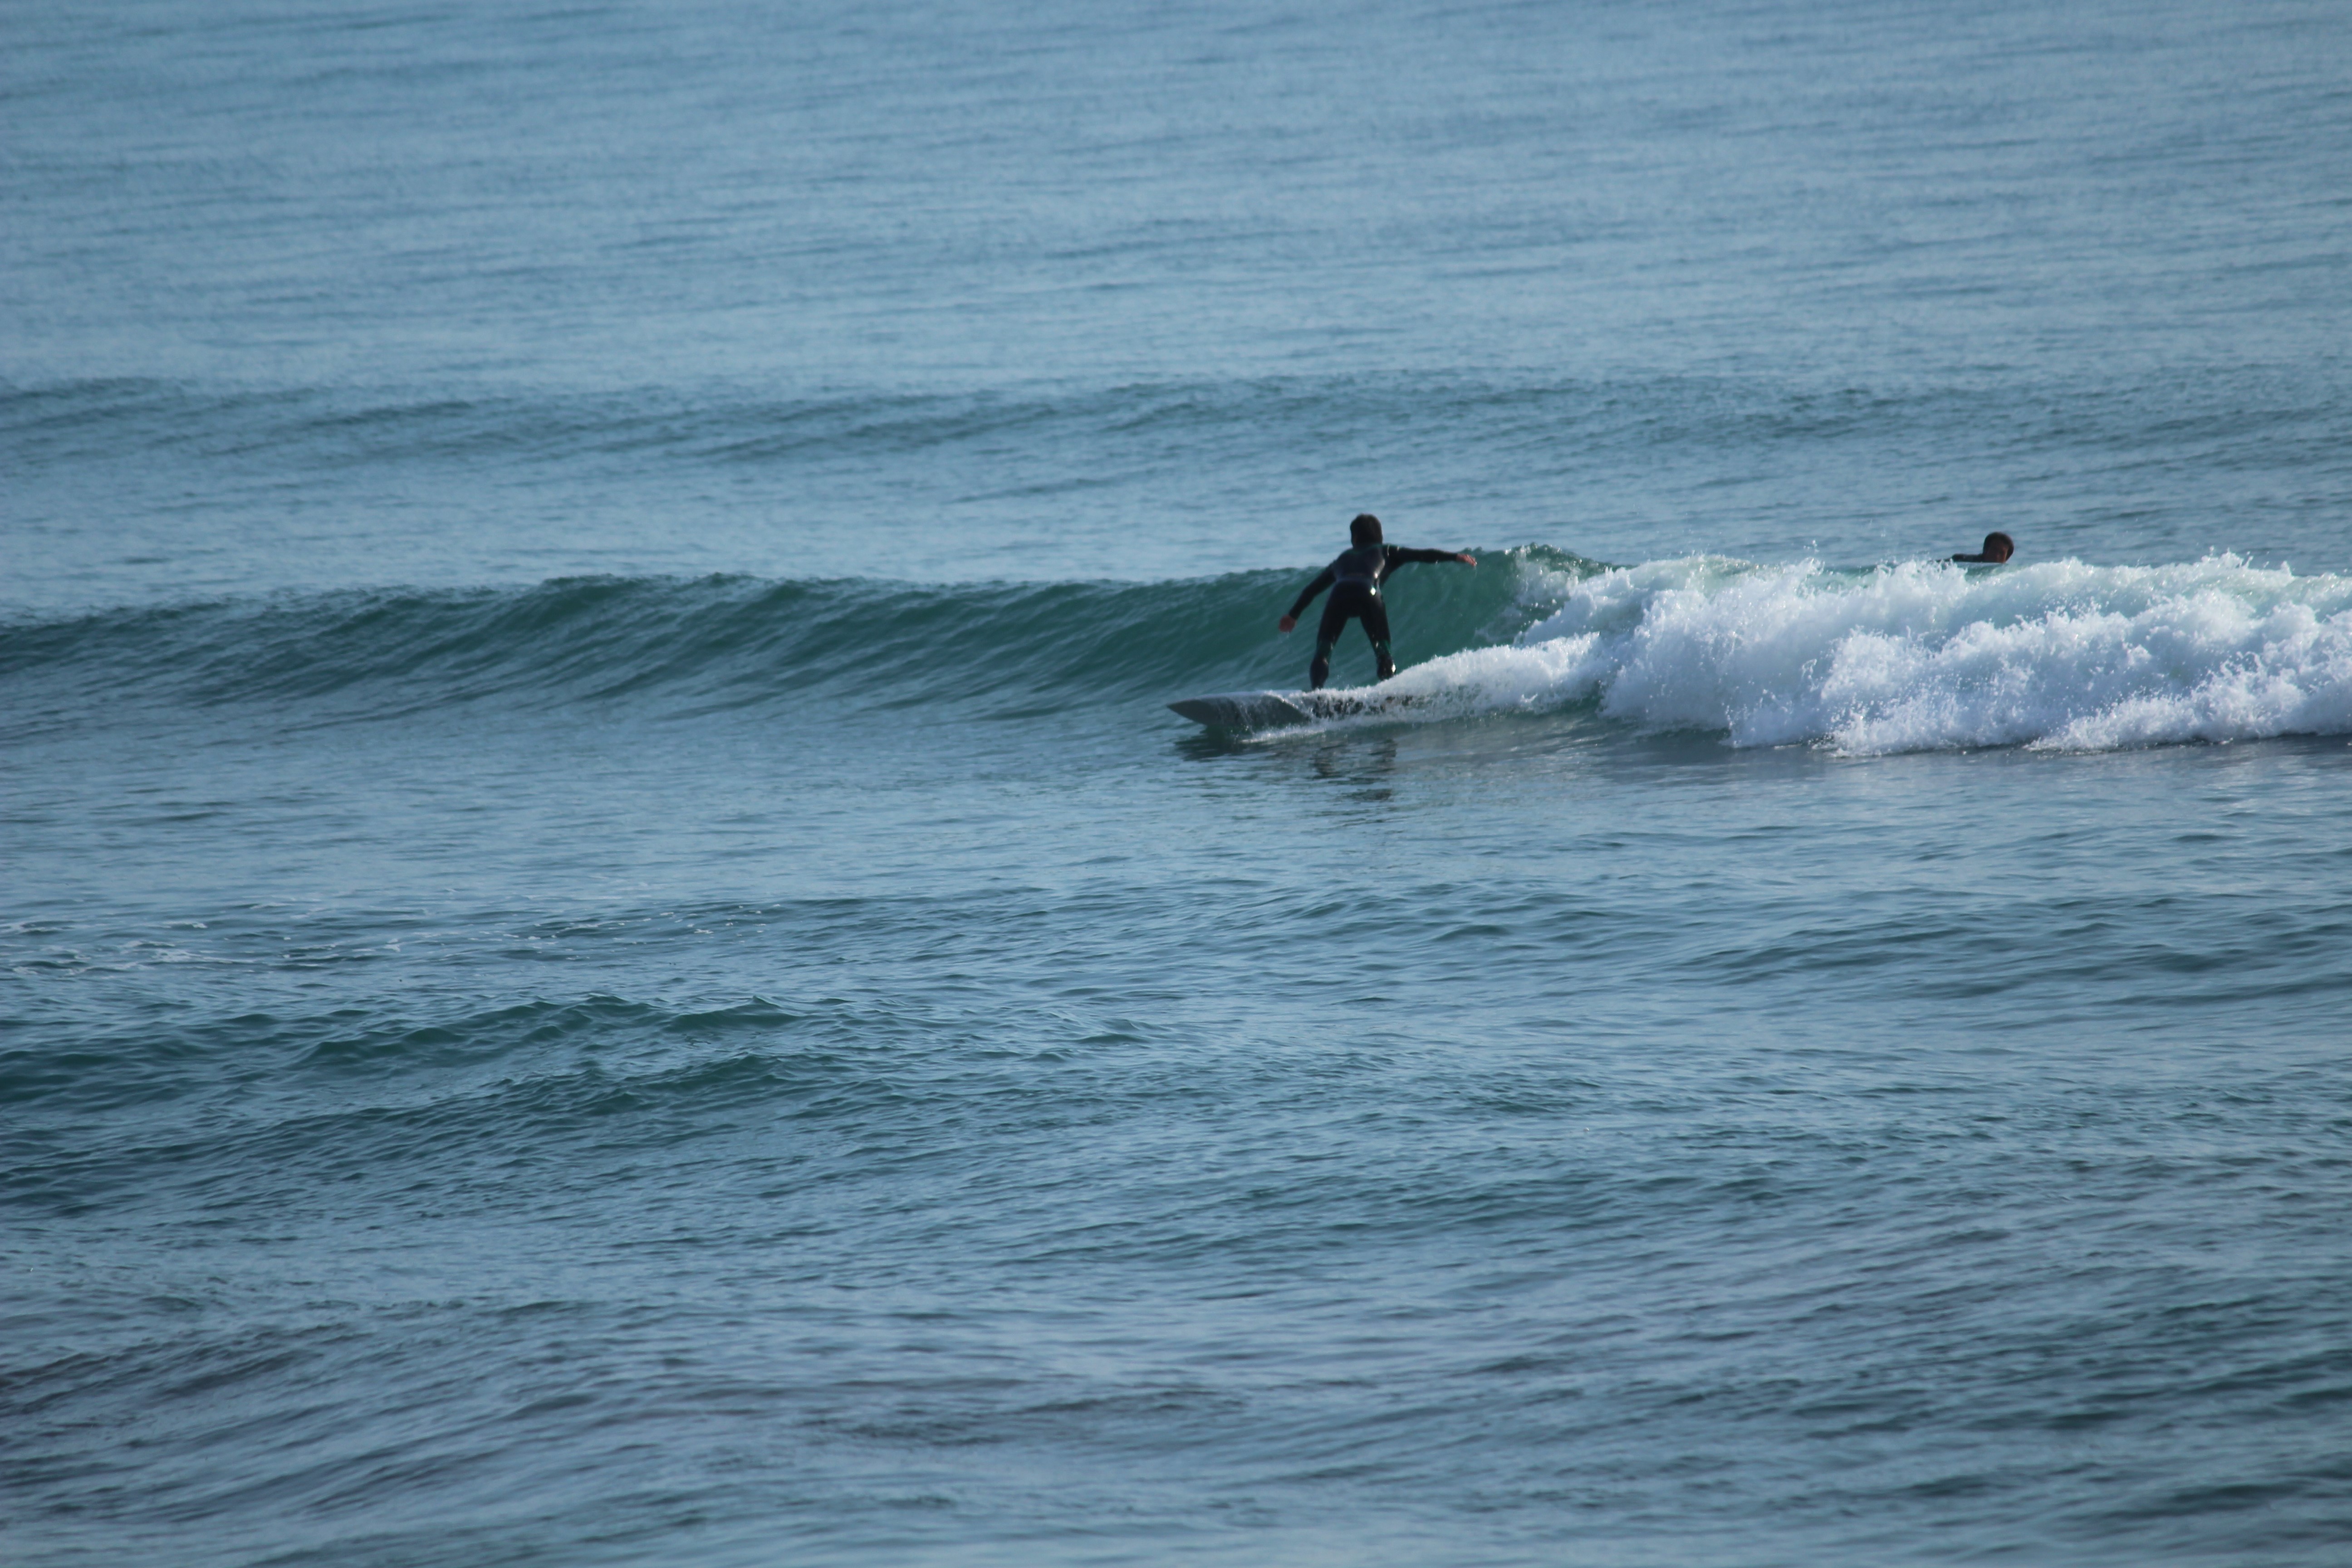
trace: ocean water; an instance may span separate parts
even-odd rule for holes
[[[2352,16],[2336,3],[1640,5],[497,6],[125,3],[0,6],[0,1559],[34,1568],[110,1564],[2327,1564],[2352,1560]],[[1245,738],[1200,731],[1168,699],[1297,684],[1310,648],[1273,623],[1365,509],[1400,542],[1475,552],[1393,581],[1403,711]],[[1995,527],[2020,542],[2009,566],[1951,564]],[[1371,677],[1352,629],[1334,684]]]

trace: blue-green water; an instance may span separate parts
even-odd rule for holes
[[[0,1556],[23,1564],[2334,1563],[2352,1541],[2352,23],[2338,7],[1376,6],[1341,18],[1244,10],[197,7],[11,8],[0,114]],[[1273,622],[1366,508],[1402,543],[1474,551],[1478,566],[1411,566],[1390,589],[1410,718],[1230,738],[1176,719],[1171,697],[1297,684],[1310,648]],[[2000,569],[1943,562],[1998,527],[2021,546]],[[1370,676],[1352,630],[1336,679]]]

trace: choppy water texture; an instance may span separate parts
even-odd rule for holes
[[[0,135],[0,1554],[13,1564],[2336,1563],[2352,1543],[2352,16],[2336,5],[1373,6],[1350,13],[962,6],[430,9],[158,4],[6,9]],[[1395,578],[1402,712],[1244,739],[1177,720],[1168,698],[1295,684],[1310,650],[1272,622],[1367,507],[1398,542],[1477,553]],[[1945,561],[1998,527],[2023,547],[2005,568]]]

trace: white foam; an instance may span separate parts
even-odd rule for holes
[[[2352,733],[2352,579],[2252,567],[2232,556],[2170,566],[2111,568],[2068,561],[1972,572],[1947,563],[1908,563],[1865,572],[1834,571],[1811,562],[1769,568],[1707,557],[1654,562],[1559,585],[1565,602],[1508,647],[1464,651],[1406,670],[1381,690],[1418,700],[1416,717],[1536,710],[1594,701],[1604,713],[1653,730],[1718,730],[1738,745],[1817,744],[1856,754],[2000,744],[2082,751],[2302,733]]]

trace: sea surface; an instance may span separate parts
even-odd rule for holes
[[[1224,5],[111,3],[0,4],[0,1558],[15,1568],[1289,1565],[2319,1565],[2352,1563],[2352,10],[2339,1]],[[1407,707],[1280,733],[1210,733],[1167,700],[1299,684],[1312,637],[1274,625],[1360,512],[1477,563],[1408,566],[1389,590]],[[1995,528],[2019,542],[2008,566],[1953,564]],[[1334,685],[1371,679],[1350,628]]]

